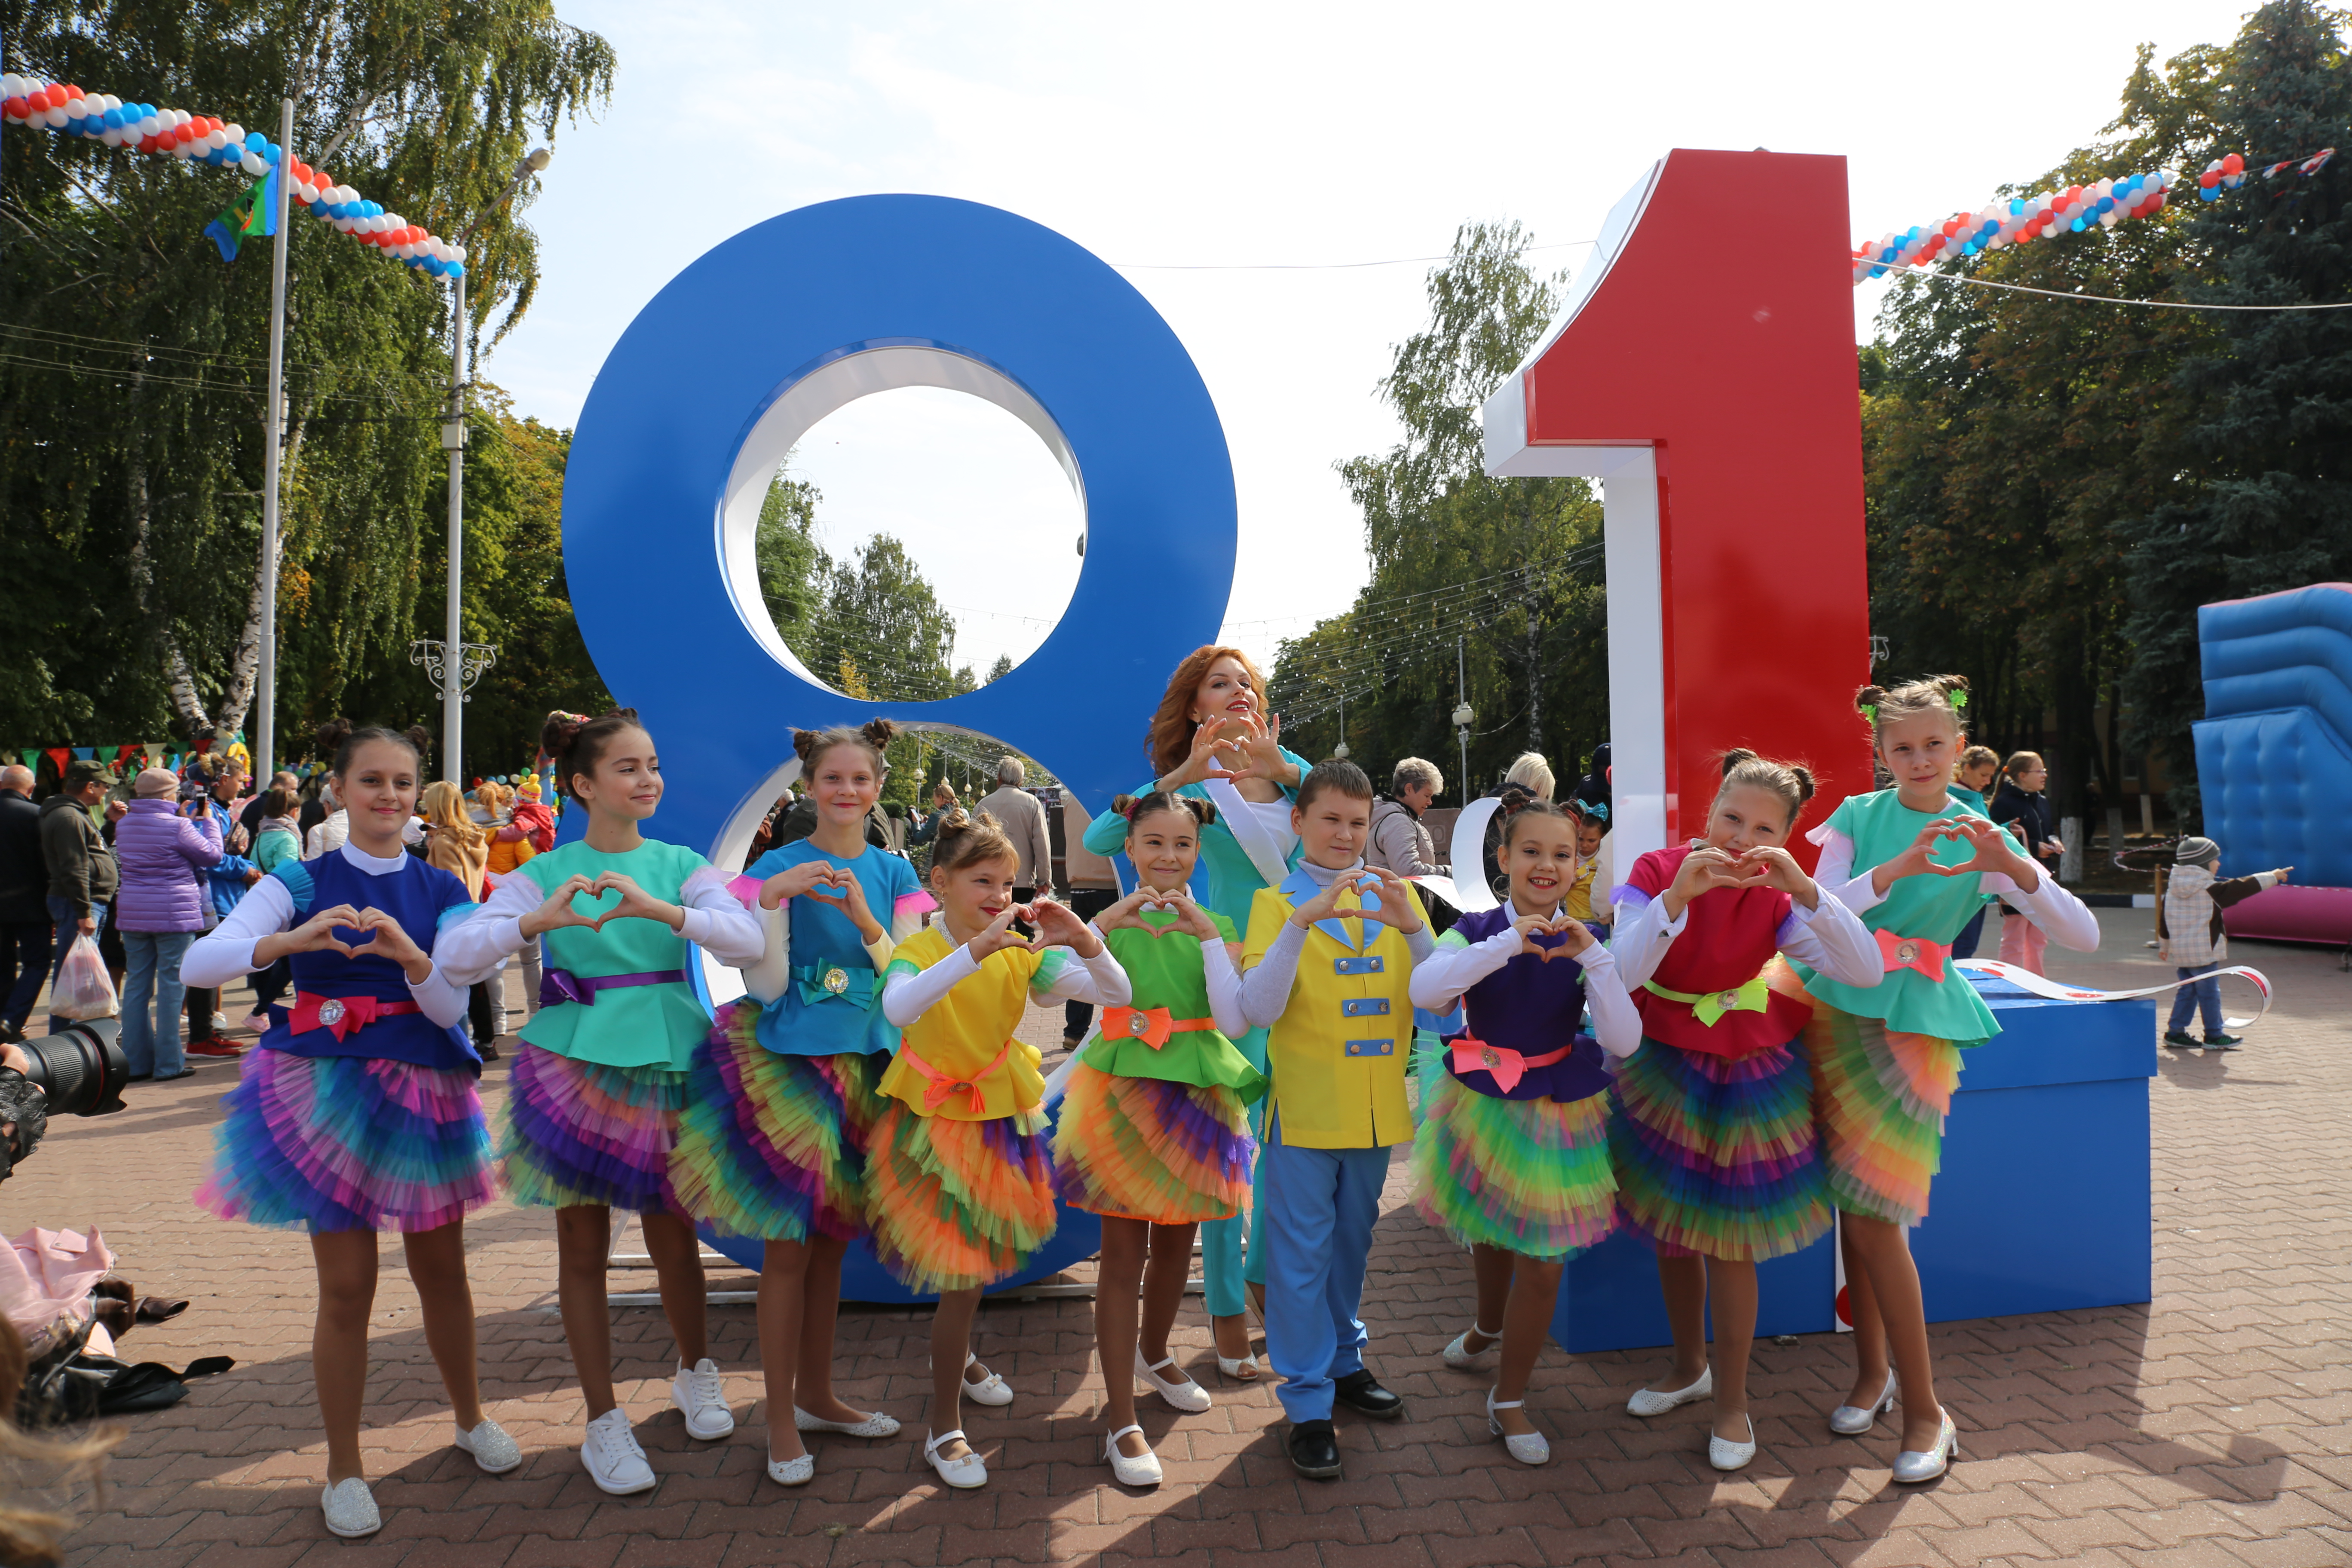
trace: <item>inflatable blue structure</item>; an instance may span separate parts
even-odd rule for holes
[[[2200,606],[2199,623],[2207,717],[2193,726],[2206,832],[2222,847],[2222,874],[2235,876],[2292,864],[2301,888],[2352,889],[2352,836],[2344,831],[2345,803],[2352,798],[2352,584],[2317,584],[2299,589]]]

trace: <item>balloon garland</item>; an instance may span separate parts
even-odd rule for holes
[[[462,277],[467,247],[447,242],[289,154],[258,132],[215,118],[125,101],[110,94],[89,93],[79,87],[8,73],[0,78],[0,118],[161,156],[165,155],[239,170],[259,180],[281,163],[290,180],[289,195],[315,217],[412,267],[439,279]]]
[[[2110,228],[2126,218],[2149,216],[2163,209],[2181,181],[2176,173],[2159,170],[1996,203],[1981,211],[1958,213],[1936,225],[1882,235],[1877,241],[1858,245],[1853,251],[1853,280],[1857,284],[1899,267],[1920,266],[2030,241],[2040,235],[2083,231],[2095,225]],[[2242,155],[2234,153],[2212,161],[2196,180],[2199,198],[2209,203],[2242,185],[2251,175]],[[2315,174],[2335,154],[2329,147],[2306,159],[2280,161],[2260,171],[2266,180],[2292,168],[2305,175]]]

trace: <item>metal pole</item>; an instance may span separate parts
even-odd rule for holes
[[[283,375],[290,187],[290,141],[293,130],[294,100],[289,97],[281,100],[281,131],[271,208],[274,229],[265,433],[260,637],[257,676],[258,710],[254,752],[256,787],[266,787],[275,770],[276,616],[280,527],[280,475],[285,428]]]
[[[1468,801],[1470,785],[1467,766],[1467,750],[1468,728],[1466,723],[1458,723],[1457,731],[1461,763],[1461,798]],[[1466,665],[1465,661],[1464,639],[1457,637],[1457,708],[1466,709]]]
[[[465,659],[461,622],[463,495],[464,397],[467,349],[466,275],[461,271],[453,282],[453,340],[448,406],[441,433],[447,456],[447,581],[442,694],[444,704],[442,778],[463,787],[461,761]]]

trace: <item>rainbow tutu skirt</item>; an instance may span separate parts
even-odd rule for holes
[[[1248,1202],[1255,1147],[1244,1105],[1233,1088],[1111,1075],[1080,1062],[1070,1074],[1059,1110],[1052,1147],[1055,1182],[1061,1198],[1074,1207],[1102,1215],[1172,1226],[1230,1218]]]
[[[245,1059],[237,1084],[226,1098],[227,1116],[216,1131],[215,1161],[194,1202],[219,1217],[317,1233],[355,1230],[420,1232],[438,1229],[488,1202],[497,1194],[488,1133],[473,1073],[363,1058],[310,1058],[257,1048]]]
[[[981,1121],[922,1115],[897,1099],[887,1099],[870,1140],[866,1165],[867,1215],[876,1258],[914,1294],[950,1293],[982,1287],[1012,1274],[1056,1228],[1055,1196],[1044,1114],[1035,1110]]]
[[[1611,1138],[1622,1213],[1628,1226],[1662,1254],[1754,1262],[1797,1252],[1828,1232],[1832,1223],[1814,1130],[1811,1079],[1803,1056],[1785,1044],[1733,1058],[1686,1050],[1645,1037],[1638,1051],[1617,1065]]]
[[[1433,1055],[1423,1072],[1423,1119],[1411,1154],[1412,1203],[1423,1217],[1465,1245],[1486,1245],[1538,1259],[1562,1259],[1581,1252],[1606,1237],[1616,1225],[1617,1193],[1610,1150],[1608,1095],[1599,1094],[1566,1102],[1542,1098],[1512,1100],[1480,1093],[1452,1075]]]
[[[806,1056],[777,1054],[760,1043],[754,1031],[762,1008],[748,1000],[720,1007],[712,1032],[695,1053],[670,1170],[673,1190],[686,1215],[726,1236],[800,1243],[820,1236],[849,1240],[866,1232],[865,1144],[882,1106],[873,1089],[888,1057],[856,1054]]]
[[[1917,1225],[1927,1212],[1929,1187],[1940,1166],[1940,1139],[1960,1073],[1960,1047],[1937,1037],[1886,1029],[1881,1019],[1853,1015],[1818,1001],[1803,1038],[1814,1079],[1814,1102],[1831,1201],[1845,1212],[1908,1226]]]
[[[604,1206],[639,1213],[681,1213],[669,1181],[669,1165],[689,1074],[659,1067],[616,1067],[573,1059],[524,1042],[514,1056],[499,1154],[512,1200],[524,1206]]]

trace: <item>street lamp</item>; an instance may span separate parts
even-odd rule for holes
[[[461,606],[463,514],[463,458],[467,380],[467,272],[461,269],[453,284],[453,343],[448,402],[440,433],[448,461],[447,579],[445,640],[421,640],[412,645],[412,661],[424,664],[445,706],[443,730],[443,779],[462,785],[462,710],[471,686],[495,660],[496,646],[470,644],[462,641]],[[459,247],[468,246],[488,218],[514,197],[527,178],[544,171],[551,161],[551,151],[540,147],[520,159],[506,188],[458,237]]]
[[[1452,721],[1456,728],[1461,761],[1461,782],[1462,798],[1467,800],[1470,784],[1467,767],[1467,742],[1475,714],[1466,700],[1466,678],[1463,638],[1457,638],[1457,704],[1452,714]]]

